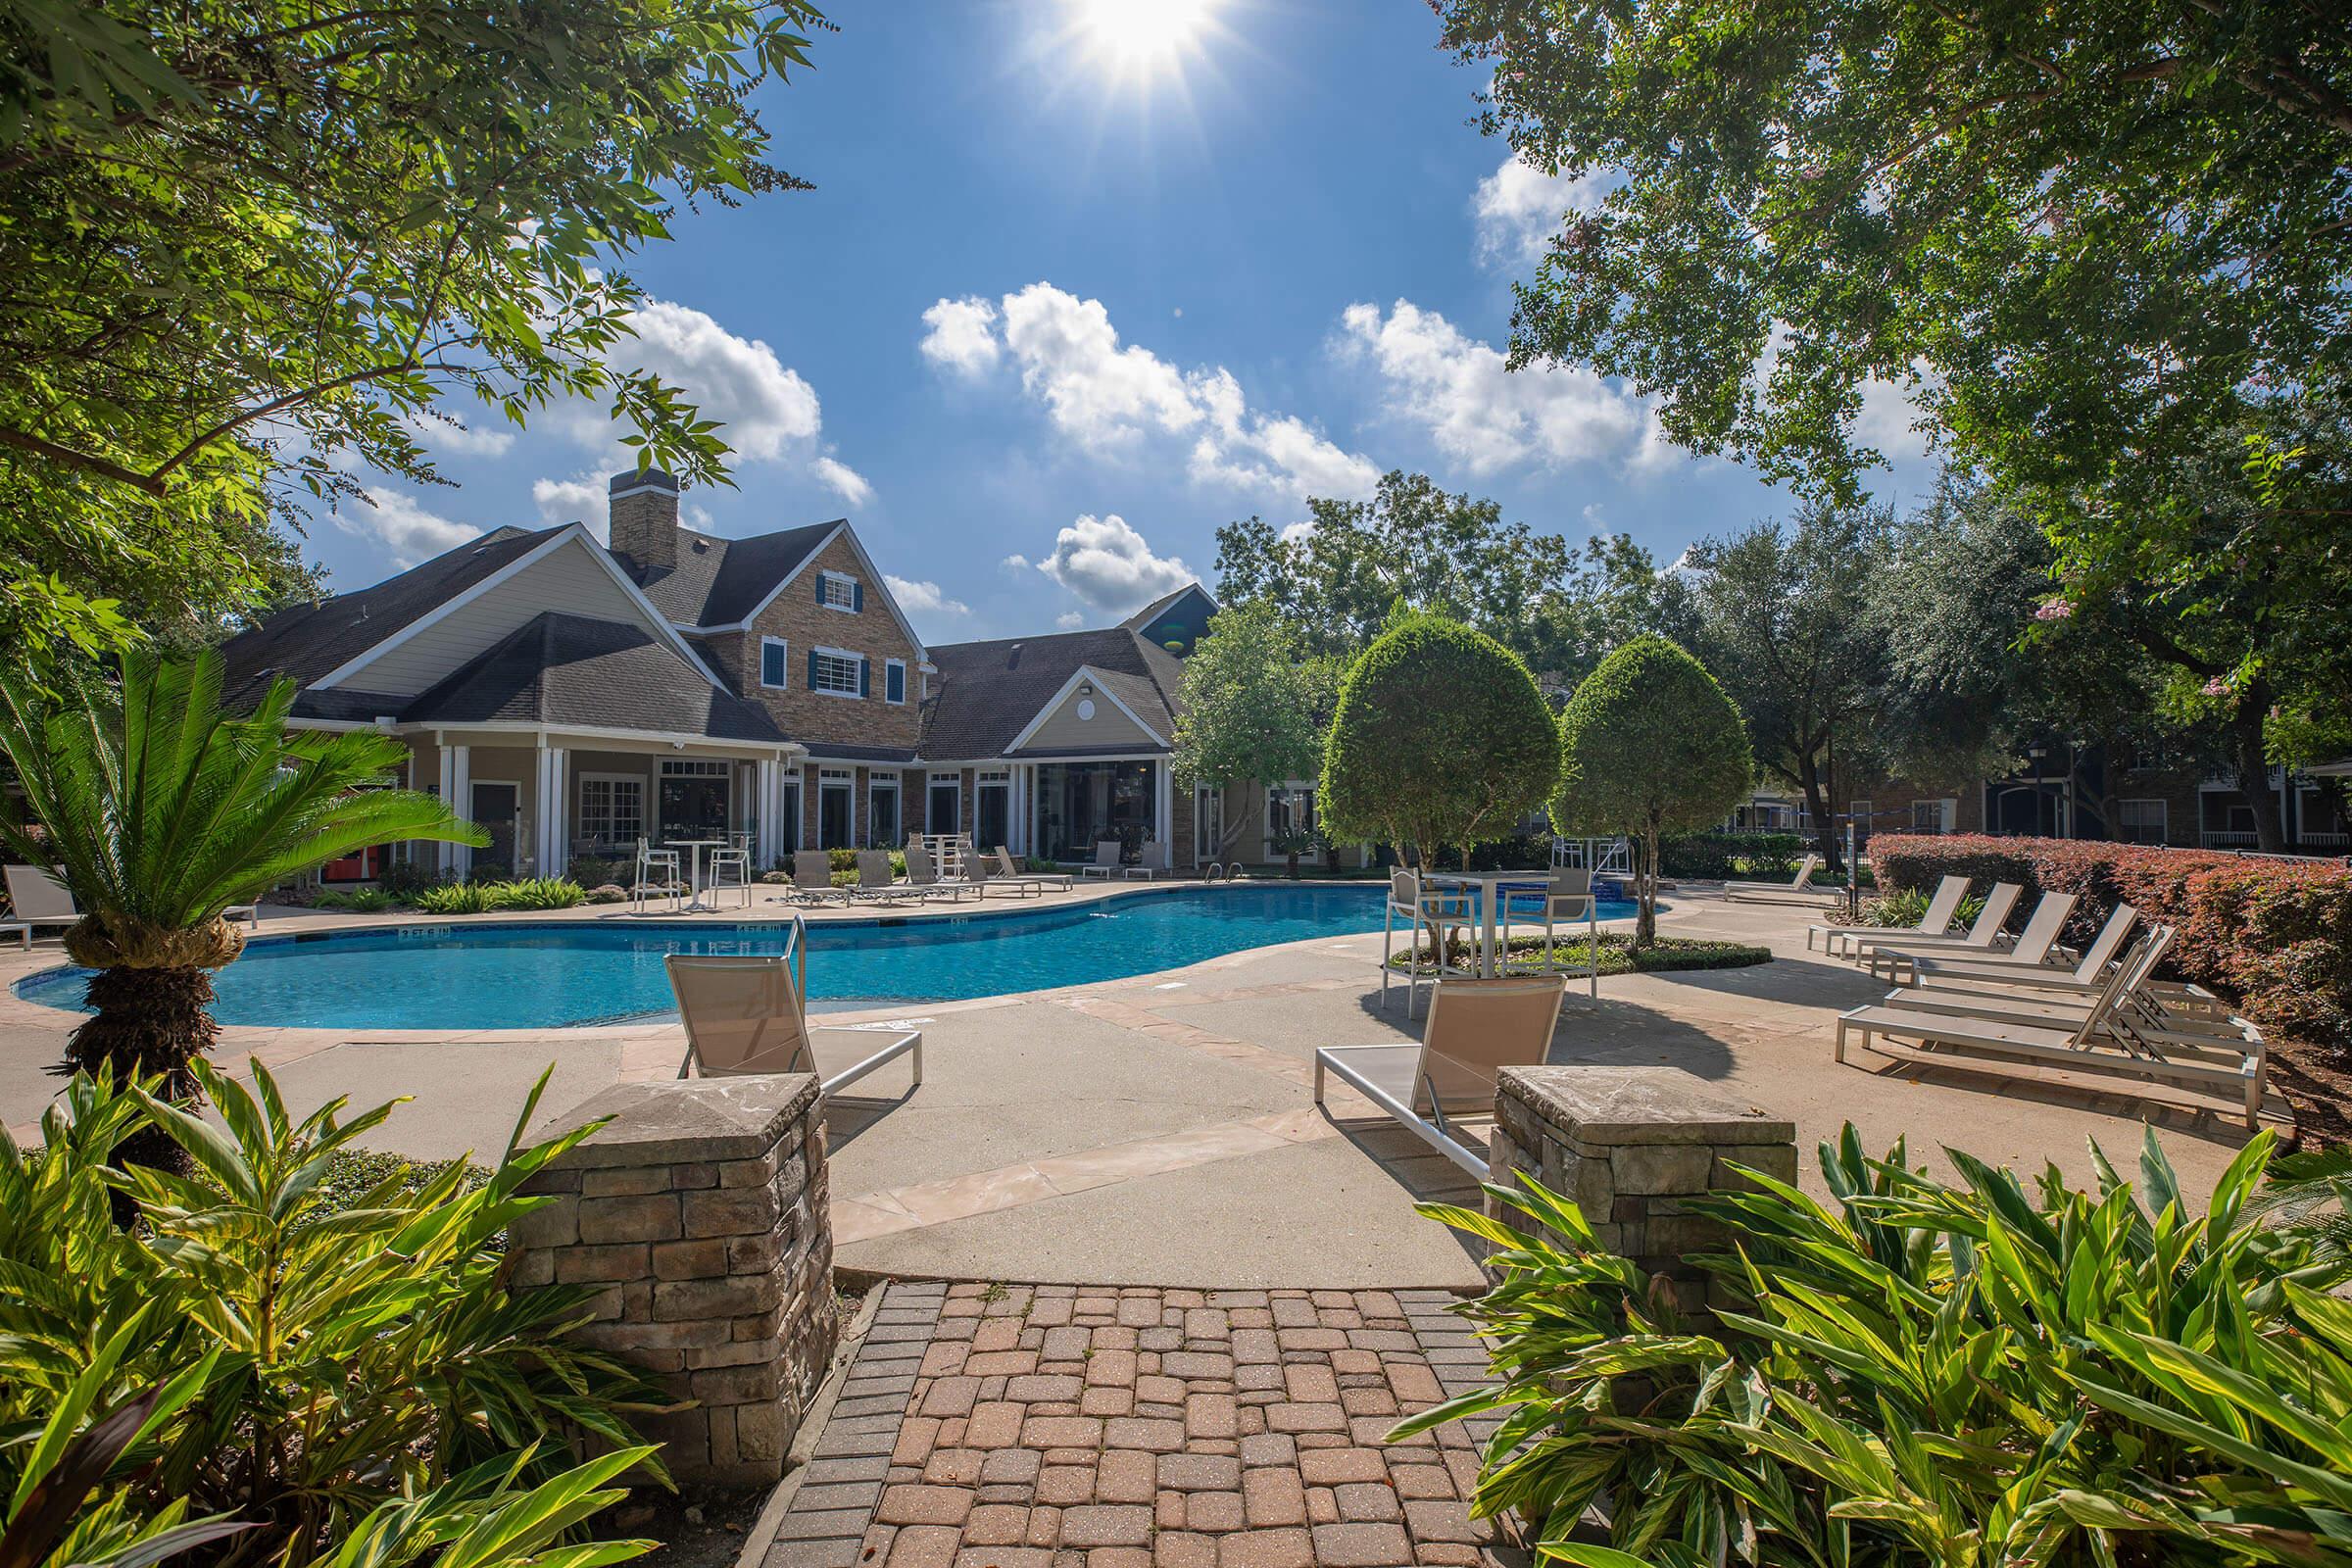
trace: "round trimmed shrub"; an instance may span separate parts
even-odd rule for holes
[[[1542,807],[1559,771],[1558,725],[1523,662],[1493,638],[1445,617],[1416,613],[1394,624],[1359,657],[1342,681],[1317,787],[1322,827],[1335,840],[1370,840],[1414,849],[1428,866],[1441,847],[1469,848],[1515,833],[1520,817]]]

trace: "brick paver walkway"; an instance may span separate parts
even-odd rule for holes
[[[1493,1561],[1490,1527],[1470,1519],[1466,1502],[1480,1431],[1463,1422],[1393,1446],[1381,1440],[1396,1419],[1476,1385],[1487,1360],[1443,1293],[1260,1291],[892,1284],[763,1568],[1379,1568],[1408,1564],[1475,1565]]]

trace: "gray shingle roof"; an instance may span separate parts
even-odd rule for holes
[[[657,609],[673,622],[699,626],[732,625],[741,622],[795,571],[843,521],[839,519],[737,540],[679,529],[679,564],[670,571],[650,571],[625,555],[615,557]]]
[[[372,586],[281,610],[227,641],[221,649],[227,666],[223,700],[233,711],[252,707],[273,674],[283,673],[306,687],[545,542],[557,531],[501,527]],[[306,716],[350,717],[352,713],[324,711],[307,691],[295,710]],[[378,698],[367,718],[389,711]]]
[[[406,722],[450,724],[507,722],[617,728],[778,744],[786,739],[763,709],[711,685],[705,673],[674,649],[638,625],[546,611],[415,700],[399,715]]]
[[[934,693],[925,710],[921,754],[927,758],[960,760],[1000,756],[1082,665],[1096,669],[1109,689],[1163,739],[1172,737],[1181,674],[1181,662],[1124,626],[1007,640],[935,646],[928,651],[939,672]]]

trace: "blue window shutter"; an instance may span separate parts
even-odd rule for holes
[[[893,704],[903,704],[906,698],[906,671],[904,665],[892,664],[886,666],[886,699]]]
[[[859,696],[870,697],[870,681],[871,665],[870,661],[861,657],[859,664]]]
[[[817,685],[817,656],[812,648],[807,654],[808,685],[808,689],[815,690]]]
[[[821,606],[825,601],[825,575],[821,570],[813,575],[815,602]]]
[[[788,674],[788,651],[784,645],[774,642],[762,643],[761,675],[763,683],[769,686],[780,688],[786,685]]]
[[[855,582],[853,586],[853,611],[857,612],[862,612],[863,595],[862,582]]]

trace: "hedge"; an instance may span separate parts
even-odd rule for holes
[[[2178,974],[2234,998],[2256,1022],[2352,1058],[2352,871],[2339,863],[2299,863],[2239,858],[2226,854],[2072,841],[1975,835],[1921,836],[1879,834],[1869,850],[1879,884],[1891,889],[1925,889],[1945,874],[1966,874],[1979,892],[1996,881],[2020,882],[2027,890],[2018,918],[2043,889],[2075,893],[2080,899],[2066,935],[2072,942],[2086,939],[2121,901],[2181,931],[2169,961]]]

